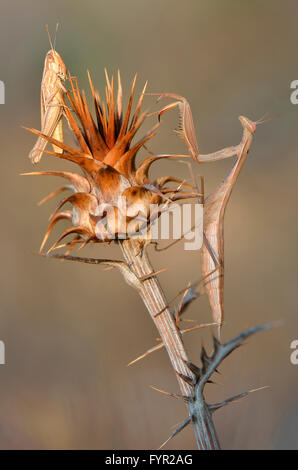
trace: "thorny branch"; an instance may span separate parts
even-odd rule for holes
[[[184,380],[184,376],[188,376],[195,381],[195,375],[189,369],[187,365],[189,361],[183,343],[181,335],[177,327],[171,311],[168,307],[166,299],[161,287],[156,277],[152,277],[142,283],[142,288],[138,291],[153,320],[169,356],[173,368],[176,372],[179,385],[182,395],[187,397],[191,397],[193,392],[191,384]],[[123,241],[120,245],[126,262],[130,265],[135,274],[139,277],[149,274],[153,271],[145,250],[143,250],[142,256],[138,255],[139,251],[139,241],[131,239]],[[199,449],[206,449],[202,446],[205,434],[215,436],[215,429],[212,420],[202,422],[192,421],[197,443]],[[214,449],[218,448],[218,442],[215,438],[210,444],[210,448]],[[188,403],[189,411],[191,417],[191,411]],[[162,311],[158,316],[156,314]]]
[[[250,336],[258,332],[271,328],[271,324],[266,324],[253,327],[241,333],[222,345],[214,336],[213,339],[213,352],[209,357],[204,348],[201,348],[201,368],[187,360],[186,364],[191,373],[185,376],[181,376],[185,382],[191,385],[192,389],[192,396],[181,396],[160,391],[176,398],[181,398],[188,404],[189,416],[176,428],[168,439],[162,446],[175,436],[190,423],[198,423],[201,431],[197,437],[199,440],[198,447],[202,449],[219,449],[219,444],[212,419],[213,412],[232,402],[244,397],[250,393],[265,388],[263,387],[238,394],[219,403],[209,404],[205,401],[204,393],[204,388],[207,383],[213,383],[211,377],[214,372],[218,372],[218,367],[228,355],[242,344]]]
[[[207,450],[215,450],[220,448],[212,417],[213,412],[230,403],[247,395],[250,392],[243,392],[216,404],[207,404],[204,395],[204,388],[207,383],[212,383],[211,377],[214,372],[218,372],[218,367],[227,356],[244,342],[247,338],[255,333],[269,329],[271,325],[267,324],[250,328],[222,345],[214,336],[213,343],[214,348],[212,353],[209,357],[204,348],[201,348],[201,367],[197,366],[188,359],[182,340],[182,333],[177,326],[173,313],[167,305],[165,297],[156,276],[158,272],[153,271],[145,250],[140,253],[138,241],[132,239],[121,242],[121,246],[126,262],[106,259],[82,258],[68,255],[52,254],[38,254],[42,256],[64,260],[76,261],[91,264],[101,264],[119,268],[128,284],[137,289],[149,312],[159,332],[162,342],[168,353],[172,366],[176,373],[181,393],[181,395],[164,392],[154,387],[158,391],[173,397],[183,399],[188,408],[188,416],[173,432],[162,446],[184,429],[188,424],[192,423],[194,430],[198,449]],[[180,304],[180,312],[187,306],[188,302]],[[162,310],[161,314],[155,315]]]
[[[193,392],[191,382],[186,382],[185,377],[190,377],[195,381],[195,376],[189,369],[188,365],[189,361],[183,344],[181,335],[176,325],[176,323],[171,311],[168,306],[163,292],[151,266],[145,250],[140,253],[140,243],[136,240],[125,240],[120,244],[126,263],[119,261],[115,261],[104,259],[99,260],[92,258],[81,258],[68,255],[52,254],[41,254],[41,256],[63,260],[76,261],[86,263],[108,265],[118,267],[128,283],[139,291],[138,292],[149,312],[156,326],[165,347],[168,353],[173,368],[176,372],[180,389],[183,396],[191,398]],[[197,444],[199,449],[204,449],[201,444],[204,434],[215,435],[215,430],[212,420],[201,422],[193,421],[193,423]],[[215,440],[211,448],[218,448],[217,440]],[[156,314],[162,310],[162,314],[156,315]]]
[[[173,433],[171,437],[173,437],[191,422],[193,426],[197,443],[198,449],[220,449],[219,444],[212,418],[212,412],[240,397],[239,395],[216,405],[207,405],[203,393],[204,387],[221,362],[234,350],[240,346],[246,338],[259,331],[269,329],[270,325],[257,326],[249,329],[224,344],[220,344],[214,336],[214,351],[209,358],[204,349],[201,350],[202,367],[195,366],[188,358],[183,343],[181,335],[177,327],[171,311],[167,306],[164,294],[156,277],[152,277],[142,283],[142,288],[139,293],[147,308],[158,330],[163,343],[167,351],[172,365],[177,374],[181,395],[188,407],[189,416]],[[139,242],[135,240],[127,240],[120,244],[126,261],[138,277],[143,276],[153,271],[145,250],[141,256],[137,255]],[[163,310],[160,315],[155,314]],[[246,392],[241,396],[246,396]]]

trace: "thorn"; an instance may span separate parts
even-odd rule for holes
[[[159,450],[163,448],[168,442],[180,432],[191,422],[191,418],[189,417],[181,423],[173,432],[170,436],[158,449]]]
[[[139,279],[142,283],[143,282],[146,280],[151,279],[151,278],[156,276],[161,273],[167,271],[167,268],[163,268],[159,270],[152,273],[150,273],[141,277],[139,277]]]
[[[200,324],[180,330],[181,335],[182,334],[193,331],[215,325],[215,323],[206,323],[204,324]]]
[[[219,403],[214,404],[210,405],[207,405],[210,411],[214,412],[215,411],[223,407],[224,406],[236,401],[240,400],[240,399],[245,397],[250,393],[254,393],[254,392],[270,388],[269,386],[263,386],[256,389],[248,390],[250,391],[240,393],[231,397]]]
[[[169,308],[167,304],[163,309],[155,314],[154,317],[155,318],[162,314],[163,312]]]
[[[161,450],[174,436],[172,435],[171,434],[169,438],[167,438],[167,440],[163,442],[157,450]]]
[[[208,363],[208,359],[210,359],[206,352],[205,348],[204,347],[204,346],[201,347],[200,358],[201,360],[204,364],[206,360]]]
[[[269,386],[264,386],[254,389],[248,391],[247,393],[252,393],[266,389],[268,389],[271,387]]]
[[[189,361],[184,361],[187,366],[191,372],[195,375],[196,379],[199,379],[201,375],[201,369],[197,366],[191,362]]]
[[[160,311],[156,314],[153,316],[156,317],[163,313],[171,304],[176,298],[183,294],[191,288],[197,286],[201,284],[204,280],[215,272],[216,272],[218,268],[216,268],[205,276],[202,277],[202,278],[195,282],[189,285],[185,288],[182,290],[178,292],[178,294],[169,301],[167,306],[165,307]],[[168,245],[168,246],[172,245],[178,241],[176,239],[172,244]]]
[[[213,412],[231,403],[239,400],[242,398],[246,397],[248,394],[248,392],[243,392],[238,394],[219,403],[208,405],[209,410],[212,412]]]
[[[128,367],[132,365],[140,360],[144,358],[148,355],[157,350],[162,348],[165,345],[162,343],[151,348],[141,355],[139,356],[135,359],[128,363],[127,366]]]
[[[128,364],[127,363],[127,367],[135,363],[144,358],[148,355],[164,347],[164,343],[162,342],[161,343],[149,349],[144,353],[139,356]],[[199,329],[208,327],[214,325],[214,323],[208,323],[204,324],[200,324],[181,330],[180,331],[181,335],[182,335],[189,332],[198,330]],[[162,341],[160,338],[158,338],[157,341]]]
[[[218,339],[214,336],[213,337],[213,341],[214,351],[217,351],[219,348],[221,344]]]
[[[167,396],[172,397],[177,399],[182,398],[186,398],[183,395],[175,394],[168,392],[158,388],[151,385],[149,387],[154,390],[163,394]]]
[[[103,271],[105,271],[105,272],[113,270],[115,267],[113,266],[108,266],[104,268]]]
[[[194,385],[193,378],[185,375],[178,372],[176,372],[178,376],[188,384],[193,387]]]
[[[197,288],[194,286],[190,287],[190,282],[187,290],[185,290],[178,307],[179,316],[181,316],[183,313],[192,302],[198,298],[200,294],[194,290]]]
[[[175,394],[168,392],[165,391],[161,389],[159,389],[153,386],[150,386],[152,389],[166,395],[167,396],[172,397],[178,399],[182,399],[186,402],[193,402],[193,396],[188,396],[179,394]]]

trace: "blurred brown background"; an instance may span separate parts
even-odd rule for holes
[[[226,325],[223,332],[224,340],[252,325],[282,319],[282,327],[255,337],[226,360],[217,379],[222,385],[208,385],[207,397],[210,402],[219,401],[236,393],[265,385],[271,387],[218,412],[214,419],[222,447],[231,449],[297,448],[298,400],[298,367],[290,363],[290,342],[298,338],[297,233],[298,108],[290,103],[290,82],[298,78],[297,51],[297,26],[298,4],[294,0],[210,1],[145,0],[26,1],[2,0],[0,24],[1,79],[6,84],[6,104],[0,106],[1,160],[1,293],[0,338],[6,345],[6,365],[0,366],[0,449],[157,448],[169,434],[171,427],[184,418],[186,412],[183,403],[173,401],[149,389],[150,384],[171,391],[177,391],[177,383],[164,350],[129,368],[125,364],[154,344],[157,333],[136,292],[126,285],[117,271],[105,272],[99,267],[41,259],[31,253],[38,250],[49,216],[57,201],[38,208],[35,203],[60,183],[53,178],[20,177],[19,173],[32,169],[27,156],[34,143],[34,137],[22,129],[21,125],[40,128],[40,83],[45,53],[49,48],[45,25],[54,30],[57,21],[61,24],[56,45],[72,74],[77,75],[82,86],[87,88],[86,68],[90,69],[98,89],[103,93],[105,65],[112,74],[120,67],[125,91],[129,87],[133,74],[137,71],[139,90],[147,79],[150,92],[170,91],[186,96],[191,104],[201,152],[206,153],[239,142],[241,128],[236,116],[243,114],[257,120],[268,110],[274,119],[258,128],[249,157],[232,196],[225,219],[226,274],[225,297]],[[152,257],[155,269],[167,267],[168,271],[160,277],[169,299],[191,279],[199,279],[198,252],[184,252],[182,244]],[[186,152],[183,144],[172,132],[178,120],[174,111],[168,114],[151,148],[158,152]],[[228,160],[199,167],[197,171],[205,175],[207,193],[219,183],[233,162]],[[210,343],[210,332],[190,334],[185,340],[192,361],[197,361],[201,342]],[[186,316],[197,321],[210,321],[210,310],[205,295],[193,305]],[[167,448],[194,449],[192,429],[187,429],[168,444]],[[153,174],[170,174],[188,178],[185,166],[171,162],[154,168]],[[120,257],[117,247],[96,246],[85,252],[98,257]],[[72,168],[45,155],[39,169]]]

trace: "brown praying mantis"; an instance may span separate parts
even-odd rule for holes
[[[66,78],[66,67],[61,57],[54,47],[49,31],[47,27],[51,49],[46,55],[42,79],[41,86],[41,132],[46,135],[54,138],[59,141],[63,141],[63,125],[62,120],[64,104],[64,95],[66,91],[63,84]],[[30,153],[29,157],[34,164],[40,161],[43,152],[48,142],[40,136]],[[62,154],[62,149],[54,145],[53,144],[54,151]]]
[[[201,250],[201,272],[203,277],[208,276],[204,284],[212,311],[213,320],[220,326],[222,325],[224,314],[223,294],[224,280],[224,216],[226,207],[231,193],[247,157],[254,133],[257,125],[244,116],[240,116],[239,119],[243,127],[243,136],[237,152],[237,158],[236,162],[223,181],[215,191],[207,197],[204,202],[203,223],[204,241]],[[212,273],[209,277],[207,273]]]
[[[188,101],[183,97],[179,95],[167,93],[161,94],[152,94],[161,98],[165,97],[177,100],[153,114],[158,114],[158,119],[165,112],[177,106],[179,110],[179,128],[177,132],[184,140],[193,159],[198,163],[210,162],[234,156],[238,156],[236,162],[219,187],[203,201],[204,206],[203,237],[203,245],[201,249],[201,273],[204,284],[211,308],[213,320],[221,327],[224,315],[223,295],[224,277],[224,237],[223,235],[225,210],[230,196],[247,156],[257,124],[261,121],[253,122],[244,116],[240,116],[239,119],[243,128],[243,133],[241,141],[239,145],[226,148],[210,154],[204,155],[200,154],[198,147],[194,126],[192,114]]]

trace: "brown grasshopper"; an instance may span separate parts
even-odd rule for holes
[[[41,132],[44,134],[63,142],[63,133],[62,120],[64,104],[64,95],[66,91],[62,83],[65,81],[67,72],[66,67],[61,57],[55,49],[52,42],[51,37],[48,31],[51,48],[49,52],[46,55],[42,79],[41,86]],[[34,164],[40,161],[43,152],[48,142],[40,136],[29,155],[29,157]],[[53,145],[54,151],[60,153],[64,152],[62,149]]]

